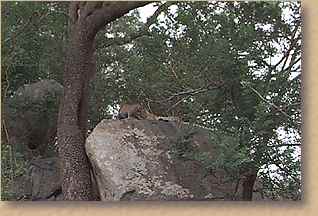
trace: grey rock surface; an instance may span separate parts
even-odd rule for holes
[[[11,191],[13,195],[16,200],[43,200],[51,194],[61,186],[60,166],[57,157],[52,157],[54,158],[36,159],[31,161],[25,174],[21,176],[16,178],[13,182],[11,187]],[[62,197],[56,196],[50,198],[50,200],[57,200]]]
[[[13,97],[9,98],[4,105],[4,109],[3,116],[8,137],[6,137],[14,149],[16,151],[23,155],[26,159],[30,160],[37,156],[41,156],[45,157],[50,156],[54,156],[54,147],[53,149],[54,138],[56,134],[58,109],[59,101],[63,91],[63,86],[53,80],[43,80],[29,85],[25,85],[19,88]]]
[[[200,161],[192,159],[186,159],[179,155],[178,148],[190,149],[194,152],[198,152],[205,153],[212,161],[215,154],[215,148],[217,144],[209,142],[207,130],[198,128],[195,132],[188,130],[186,124],[180,127],[174,122],[168,121],[146,120],[125,119],[123,120],[104,120],[100,122],[87,139],[86,144],[86,150],[94,168],[99,189],[100,196],[102,201],[115,200],[115,201],[122,200],[241,200],[243,191],[243,176],[233,181],[228,178],[229,174],[222,170],[215,170],[207,173],[203,165]]]

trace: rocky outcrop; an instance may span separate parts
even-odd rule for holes
[[[245,173],[233,179],[233,174],[221,169],[207,169],[204,160],[200,160],[198,156],[203,155],[209,160],[213,160],[216,156],[217,143],[211,143],[207,130],[197,127],[193,128],[185,124],[181,124],[171,121],[125,119],[123,120],[103,120],[94,130],[86,140],[86,150],[92,165],[95,178],[92,179],[94,184],[94,191],[102,201],[119,200],[246,200],[246,192],[252,192],[255,176]],[[62,200],[61,188],[60,164],[57,157],[43,159],[34,159],[30,161],[26,173],[12,181],[11,192],[14,200]],[[257,181],[254,188],[253,200],[263,200],[261,192],[262,188],[261,183]]]
[[[4,111],[3,116],[4,120],[4,124],[8,137],[6,137],[14,149],[16,151],[23,155],[26,159],[30,160],[36,156],[43,156],[45,157],[54,155],[54,150],[53,145],[56,132],[59,99],[63,92],[63,86],[53,80],[43,80],[29,85],[25,85],[19,88],[13,97],[9,98],[4,106]]]
[[[62,198],[61,194],[57,194],[56,191],[58,191],[61,185],[60,166],[57,158],[53,157],[54,158],[38,159],[32,160],[29,165],[26,173],[21,176],[16,178],[13,182],[11,188],[11,192],[15,200],[59,200]]]
[[[10,188],[9,188],[12,200],[19,200],[46,201],[56,201],[63,200],[61,183],[62,185],[61,169],[61,165],[57,157],[53,157],[49,158],[37,158],[32,160],[27,167],[27,172],[20,176],[15,178],[12,183]],[[95,200],[99,200],[98,192],[97,186],[92,178],[93,184],[93,191],[95,198]]]
[[[123,120],[103,120],[93,131],[87,139],[86,144],[86,150],[94,168],[95,175],[98,185],[100,197],[102,201],[113,200],[245,200],[244,195],[247,191],[253,191],[253,184],[246,185],[246,179],[251,180],[245,175],[239,176],[234,180],[232,175],[224,170],[211,170],[207,169],[201,160],[196,159],[196,156],[203,155],[210,160],[215,158],[217,143],[210,143],[207,130],[200,128],[192,128],[188,125],[182,124],[181,126],[172,121],[166,121],[125,119]]]

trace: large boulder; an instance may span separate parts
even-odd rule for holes
[[[178,124],[172,121],[168,121],[125,119],[123,120],[104,120],[97,125],[86,141],[86,151],[91,161],[95,174],[98,185],[101,200],[215,200],[246,200],[246,192],[253,192],[253,184],[255,179],[255,175],[243,174],[234,179],[231,174],[223,170],[207,170],[202,161],[194,159],[196,157],[184,157],[184,154],[189,154],[204,155],[210,160],[214,160],[216,153],[217,143],[210,143],[208,130],[200,128],[192,128],[186,124]]]
[[[29,85],[25,85],[19,88],[13,96],[9,98],[4,106],[3,118],[5,119],[5,126],[7,133],[9,142],[15,150],[23,155],[26,159],[30,160],[36,156],[54,156],[54,148],[53,144],[56,133],[57,123],[57,119],[59,100],[63,92],[63,86],[53,80],[42,80],[40,81]]]

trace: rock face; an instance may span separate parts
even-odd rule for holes
[[[5,126],[7,130],[9,139],[8,138],[9,143],[13,146],[14,150],[20,152],[26,159],[30,160],[36,156],[52,156],[52,151],[51,147],[56,133],[58,108],[59,99],[63,92],[63,86],[53,80],[43,80],[36,83],[24,86],[19,88],[13,97],[9,98],[7,102],[4,106],[4,112]]]
[[[253,191],[252,188],[248,188],[244,182],[247,176],[240,176],[234,180],[229,178],[230,174],[223,170],[207,171],[202,163],[198,160],[186,158],[184,154],[194,153],[203,154],[213,160],[215,153],[216,143],[209,143],[208,134],[206,130],[197,128],[194,130],[183,124],[180,128],[175,122],[169,121],[145,120],[125,119],[123,120],[104,120],[100,122],[87,139],[86,144],[86,150],[93,166],[99,190],[100,197],[102,201],[111,200],[243,200],[244,191]],[[253,188],[253,184],[248,186]]]
[[[30,168],[30,174],[32,182],[32,198],[35,199],[42,199],[48,196],[58,189],[61,185],[60,166],[58,160],[58,158],[47,158],[45,159],[40,159],[32,161]]]
[[[52,194],[58,189],[60,188],[61,182],[59,163],[57,158],[53,157],[54,158],[38,159],[32,160],[29,167],[27,172],[23,175],[15,179],[12,185],[11,190],[13,197],[17,200],[57,200],[61,199],[61,195],[57,193],[57,196],[52,196],[46,199],[46,198]]]
[[[9,189],[13,200],[21,200],[44,201],[56,201],[63,200],[61,184],[62,184],[61,172],[61,168],[59,160],[57,157],[52,157],[48,158],[37,158],[30,161],[29,165],[26,173],[14,179]],[[97,201],[99,197],[97,193],[97,186],[93,180],[93,191]]]

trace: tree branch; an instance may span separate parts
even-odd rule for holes
[[[78,11],[80,2],[78,2],[72,1],[71,3],[70,1],[69,11],[69,15],[70,21],[71,23],[75,23],[77,21],[78,17]]]
[[[268,104],[273,107],[281,113],[288,118],[293,120],[293,118],[285,112],[279,107],[273,103],[264,98],[258,91],[249,85],[248,86],[247,82],[242,81],[241,83],[244,87],[248,87],[249,88],[262,100]],[[298,123],[300,124],[299,121]]]
[[[156,21],[158,17],[162,12],[167,10],[171,5],[175,4],[175,2],[171,1],[167,1],[169,2],[166,2],[160,5],[154,13],[153,15],[148,18],[146,23],[144,27],[144,28],[148,29],[150,26],[151,25],[156,22]]]
[[[289,170],[284,168],[284,167],[280,165],[281,161],[279,157],[276,155],[275,157],[277,158],[273,158],[267,151],[266,154],[270,159],[273,163],[274,164],[278,167],[278,169],[282,171],[292,178],[295,182],[297,182],[300,180],[294,177],[296,176],[291,175],[290,171]]]
[[[277,68],[282,62],[283,64],[281,71],[287,71],[284,69],[286,65],[290,55],[291,51],[295,48],[297,43],[301,37],[301,35],[300,35],[296,37],[296,34],[300,26],[300,23],[297,23],[294,30],[293,29],[292,35],[290,38],[286,38],[290,41],[288,50],[285,53],[282,57],[275,65],[271,65],[266,62],[264,60],[261,62],[267,66],[269,70],[268,74],[265,79],[266,81],[266,83],[268,83],[272,77],[272,76],[271,72]],[[296,53],[296,51],[293,52]],[[292,59],[291,62],[293,61]]]
[[[273,66],[272,65],[272,69],[274,69],[284,61],[284,66],[281,68],[285,68],[283,67],[285,66],[291,51],[292,51],[292,50],[297,42],[299,38],[300,37],[295,38],[297,31],[300,25],[300,23],[296,23],[298,24],[296,25],[294,31],[293,29],[292,35],[290,39],[290,44],[289,48],[286,52],[284,56]]]
[[[296,146],[300,147],[302,145],[300,144],[278,144],[276,145],[267,145],[267,147],[271,147],[275,148],[279,147],[277,148],[282,147],[291,147]]]
[[[288,67],[282,70],[282,72],[285,72],[289,70],[296,64],[301,60],[301,56],[299,57],[295,60],[290,63]]]
[[[103,6],[103,2],[99,2],[90,1],[86,2],[80,2],[80,5],[81,9],[79,15],[80,13],[80,17],[84,19],[89,16],[92,15],[93,12],[97,9],[101,8]]]
[[[132,33],[123,38],[109,38],[105,43],[96,45],[99,48],[106,48],[113,45],[118,45],[118,46],[127,44],[134,40],[143,36],[150,35],[149,31],[149,27],[156,22],[157,19],[160,14],[164,11],[168,9],[168,7],[176,3],[174,2],[167,2],[159,6],[152,16],[149,17],[143,27],[137,32]]]
[[[95,36],[97,32],[109,23],[124,15],[130,11],[139,7],[140,7],[144,6],[152,2],[136,1],[121,1],[115,2],[103,2],[102,6],[100,8],[96,8],[92,11],[91,11],[89,16],[87,16],[87,24],[91,26],[92,32],[91,30],[90,34]]]
[[[169,101],[175,98],[175,97],[182,96],[186,95],[185,96],[183,99],[187,98],[188,96],[192,96],[198,94],[203,93],[210,90],[217,89],[223,86],[225,84],[223,83],[224,82],[215,84],[215,83],[212,82],[207,85],[207,86],[196,89],[193,90],[193,89],[188,90],[179,92],[172,95],[169,98],[161,100],[154,100],[148,99],[153,102],[157,102],[160,103]]]
[[[300,180],[298,179],[292,175],[291,175],[290,171],[279,165],[281,164],[278,163],[274,163],[278,168],[289,176],[296,182],[297,182]]]
[[[177,106],[179,104],[185,100],[191,97],[191,95],[187,95],[185,96],[174,104],[169,108],[168,108],[167,112],[171,111],[171,110]]]
[[[146,35],[150,35],[148,31],[141,30],[141,31],[133,33],[123,38],[108,38],[108,39],[104,44],[98,43],[97,48],[106,48],[115,45],[119,46],[124,45],[131,42],[132,41],[136,39]]]

